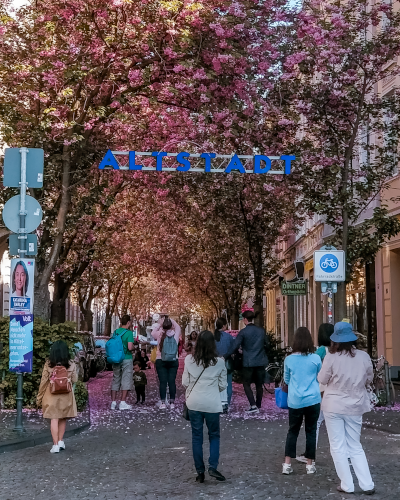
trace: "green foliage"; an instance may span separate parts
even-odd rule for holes
[[[34,320],[33,341],[33,373],[24,375],[23,389],[24,397],[24,407],[36,407],[36,397],[40,383],[43,367],[48,356],[51,344],[57,340],[64,340],[72,351],[74,343],[79,341],[79,337],[75,331],[75,324],[71,322],[63,323],[51,326],[39,318]],[[0,355],[0,375],[5,374],[4,379],[0,378],[0,387],[5,393],[5,408],[16,408],[16,382],[17,378],[16,374],[8,371],[9,363],[9,317],[0,317],[0,340],[3,344],[3,349]],[[81,391],[82,395],[83,401],[83,391]]]
[[[88,400],[88,391],[86,385],[86,384],[81,381],[78,381],[75,385],[74,393],[78,412],[79,412],[83,411],[86,407]]]

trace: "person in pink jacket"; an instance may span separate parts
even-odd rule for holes
[[[172,319],[166,315],[160,318],[159,325],[154,328],[152,332],[152,336],[157,342],[157,355],[155,364],[160,384],[159,389],[161,402],[160,409],[166,409],[166,400],[167,386],[169,387],[170,407],[172,410],[174,407],[176,392],[176,378],[179,365],[178,356],[178,346],[181,334],[181,327]]]

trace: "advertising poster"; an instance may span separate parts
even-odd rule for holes
[[[33,357],[33,315],[29,314],[23,315],[19,314],[10,316],[9,339],[9,347],[10,351],[9,358],[9,370],[14,372],[27,373],[32,373]]]
[[[19,315],[33,314],[34,284],[34,259],[19,259],[11,259],[10,297],[10,316]]]

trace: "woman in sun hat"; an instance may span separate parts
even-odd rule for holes
[[[373,381],[373,369],[371,359],[366,352],[356,349],[357,338],[351,325],[347,322],[342,321],[335,324],[333,333],[330,338],[332,343],[326,356],[317,380],[326,386],[322,403],[322,410],[324,414],[330,445],[331,454],[335,465],[336,471],[341,481],[338,491],[348,493],[354,493],[354,484],[348,460],[349,456],[360,486],[365,494],[373,494],[375,491],[367,460],[360,441],[362,422],[362,415],[370,410],[370,404],[367,387]]]

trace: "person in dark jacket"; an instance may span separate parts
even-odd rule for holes
[[[249,413],[258,413],[262,403],[263,391],[263,386],[265,375],[265,368],[268,364],[268,359],[265,351],[266,333],[264,329],[254,325],[255,312],[251,311],[244,311],[243,316],[246,327],[240,331],[238,335],[224,357],[226,359],[230,356],[240,347],[242,347],[243,355],[243,387],[251,407],[246,411]],[[255,379],[256,391],[256,401],[250,384]]]

